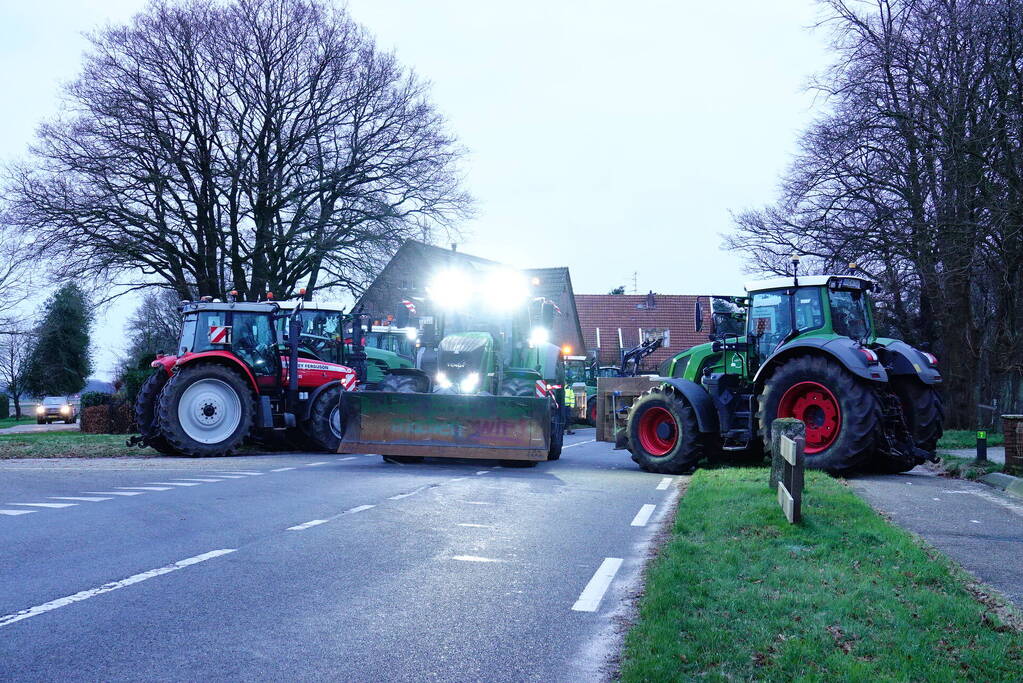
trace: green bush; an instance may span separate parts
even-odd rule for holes
[[[3,393],[0,393],[0,419],[4,419],[10,417],[10,400],[7,394]]]
[[[124,400],[133,404],[142,386],[152,373],[152,369],[147,368],[145,369],[134,369],[124,372],[122,379],[123,385],[121,388],[120,393]]]
[[[86,392],[81,395],[80,406],[82,410],[89,407],[95,406],[110,405],[112,397],[111,394],[103,392]]]

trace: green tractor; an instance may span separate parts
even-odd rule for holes
[[[520,274],[497,269],[487,272],[465,272],[452,269],[439,273],[430,286],[430,313],[417,319],[423,339],[415,367],[391,368],[373,391],[360,391],[341,398],[346,431],[339,452],[380,454],[390,461],[413,462],[427,456],[499,459],[507,464],[528,466],[560,458],[564,429],[564,394],[565,368],[560,348],[549,341],[557,308],[552,302],[531,295],[527,280]]]
[[[934,457],[935,448],[942,431],[943,407],[935,388],[942,382],[935,357],[902,341],[878,336],[874,325],[869,280],[852,274],[776,278],[746,285],[747,297],[724,297],[746,315],[743,333],[714,335],[713,341],[693,347],[668,360],[661,368],[659,384],[635,400],[629,412],[625,436],[634,461],[644,470],[661,473],[688,473],[704,459],[723,451],[758,457],[771,450],[771,422],[779,417],[797,418],[806,424],[806,466],[838,474],[860,471],[902,472]],[[697,311],[696,330],[701,330],[702,312]]]
[[[566,374],[566,390],[572,390],[572,387],[580,383],[585,384],[585,402],[576,394],[574,403],[576,407],[574,418],[579,421],[595,427],[597,418],[597,378],[631,377],[639,374],[643,359],[661,347],[664,341],[663,337],[642,340],[639,345],[627,351],[622,351],[619,366],[600,366],[597,357],[600,353],[595,353],[593,359],[582,356],[565,356]]]

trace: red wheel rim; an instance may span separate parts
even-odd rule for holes
[[[784,393],[779,403],[777,417],[797,418],[806,425],[806,454],[812,454],[820,452],[831,446],[837,438],[841,428],[841,409],[837,399],[828,388],[817,382],[807,381],[795,384]]]
[[[641,446],[650,455],[659,457],[667,454],[673,450],[678,440],[678,431],[674,417],[667,409],[659,406],[652,406],[645,411],[640,418],[638,429],[638,434]]]

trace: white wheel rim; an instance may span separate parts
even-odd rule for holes
[[[340,412],[339,406],[335,406],[331,412],[329,420],[330,428],[335,437],[339,439],[343,439],[343,432],[341,427]]]
[[[188,437],[200,443],[211,444],[223,442],[233,435],[241,420],[241,402],[236,392],[226,383],[217,379],[203,379],[193,383],[183,392],[178,405],[178,418],[182,429]]]

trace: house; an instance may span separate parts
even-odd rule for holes
[[[599,351],[600,362],[604,365],[619,365],[621,353],[640,344],[643,339],[665,336],[665,344],[642,362],[641,372],[656,372],[663,362],[685,349],[708,341],[708,334],[711,329],[711,314],[710,297],[701,295],[665,295],[651,292],[645,295],[575,295],[575,301],[580,325],[586,348]],[[697,301],[701,301],[703,322],[701,331],[696,331],[696,317]]]
[[[458,268],[479,274],[503,264],[452,249],[447,249],[408,239],[398,250],[356,303],[356,308],[360,307],[384,325],[389,316],[396,316],[403,301],[411,301],[416,307],[421,316],[429,309],[426,288],[431,278],[439,271],[450,268]],[[553,267],[520,270],[529,280],[532,295],[549,298],[560,308],[561,314],[556,319],[551,341],[563,346],[570,346],[573,353],[585,353],[585,347],[576,309],[576,303],[568,267]]]

